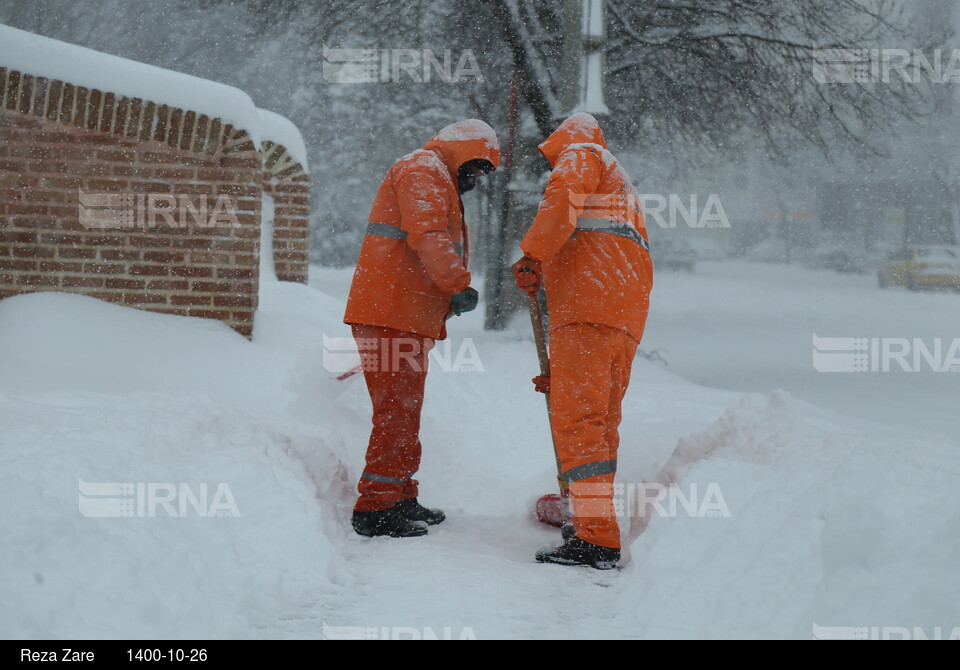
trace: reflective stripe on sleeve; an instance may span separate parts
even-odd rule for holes
[[[401,240],[406,240],[408,234],[397,226],[376,222],[369,222],[366,233],[369,235]]]
[[[649,242],[632,227],[624,223],[606,219],[584,218],[580,218],[577,222],[576,230],[574,236],[579,231],[604,233],[616,235],[629,239],[637,243],[645,250],[649,252]]]
[[[369,222],[367,227],[366,234],[369,235],[404,241],[407,239],[407,233],[399,227],[378,222]],[[457,254],[463,259],[464,254],[464,245],[454,242],[454,247]]]

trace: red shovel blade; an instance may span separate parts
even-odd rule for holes
[[[547,494],[538,499],[536,506],[536,512],[538,520],[543,523],[557,527],[561,527],[565,523],[572,522],[572,513],[569,495],[565,496],[558,494]]]
[[[336,377],[337,381],[342,381],[351,377],[358,373],[363,371],[363,365],[359,365],[343,373]]]

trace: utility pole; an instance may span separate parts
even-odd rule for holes
[[[490,209],[493,219],[498,224],[493,232],[487,251],[485,286],[486,297],[485,330],[503,330],[506,326],[507,315],[504,308],[503,288],[506,281],[505,270],[507,261],[506,234],[511,208],[509,185],[514,159],[514,150],[516,138],[518,85],[516,70],[511,77],[511,88],[508,105],[508,134],[501,161],[501,165],[495,174],[494,191]]]
[[[564,117],[575,112],[586,112],[598,117],[610,114],[604,100],[603,85],[605,62],[604,52],[606,40],[605,0],[563,0],[562,13],[564,40],[564,58],[562,66],[562,90],[560,98]]]
[[[935,115],[931,118],[923,121],[919,129],[924,155],[921,159],[926,163],[930,180],[937,186],[935,208],[922,218],[929,223],[927,229],[911,231],[916,241],[958,244],[960,240],[960,171],[953,151],[948,151],[951,141],[952,134],[944,134],[944,130],[953,128],[958,108],[955,87],[947,83],[934,86]],[[945,26],[955,26],[958,20],[957,3],[952,0],[931,0],[916,5],[918,22],[934,31]],[[943,53],[944,62],[950,61],[950,54]],[[907,227],[912,226],[908,219]]]

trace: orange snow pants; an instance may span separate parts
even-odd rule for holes
[[[366,453],[366,464],[359,482],[359,497],[354,511],[378,511],[392,508],[398,501],[418,497],[418,482],[410,477],[419,469],[421,457],[419,430],[428,365],[428,354],[434,343],[431,338],[378,326],[353,325],[352,330],[360,352],[366,384],[373,404],[373,426]]]
[[[625,331],[607,326],[579,323],[557,328],[550,333],[551,395],[553,429],[563,477],[570,483],[576,536],[589,543],[610,548],[621,548],[620,532],[614,502],[614,481],[619,443],[619,426],[622,418],[621,405],[629,383],[632,363],[639,344]]]

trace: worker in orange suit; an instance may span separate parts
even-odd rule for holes
[[[609,569],[617,567],[620,557],[621,541],[614,500],[621,405],[630,380],[632,362],[644,332],[653,280],[653,271],[642,210],[636,192],[622,166],[608,150],[600,127],[592,115],[580,113],[567,118],[538,148],[553,168],[535,220],[520,244],[524,257],[512,267],[518,287],[535,295],[544,284],[549,311],[551,377],[534,379],[537,390],[551,394],[552,424],[562,477],[570,486],[574,525],[565,529],[563,545],[538,551],[535,558],[541,562]]]
[[[418,483],[413,477],[420,465],[421,449],[419,430],[428,365],[428,354],[436,339],[445,339],[447,318],[475,309],[479,294],[472,288],[468,262],[468,231],[464,218],[461,195],[475,187],[478,178],[496,169],[500,159],[498,139],[492,128],[480,120],[465,120],[442,129],[421,148],[399,159],[387,173],[374,200],[343,321],[352,326],[373,407],[373,425],[351,523],[357,533],[366,536],[412,537],[425,535],[428,526],[444,521],[443,512],[429,509],[418,503]]]

